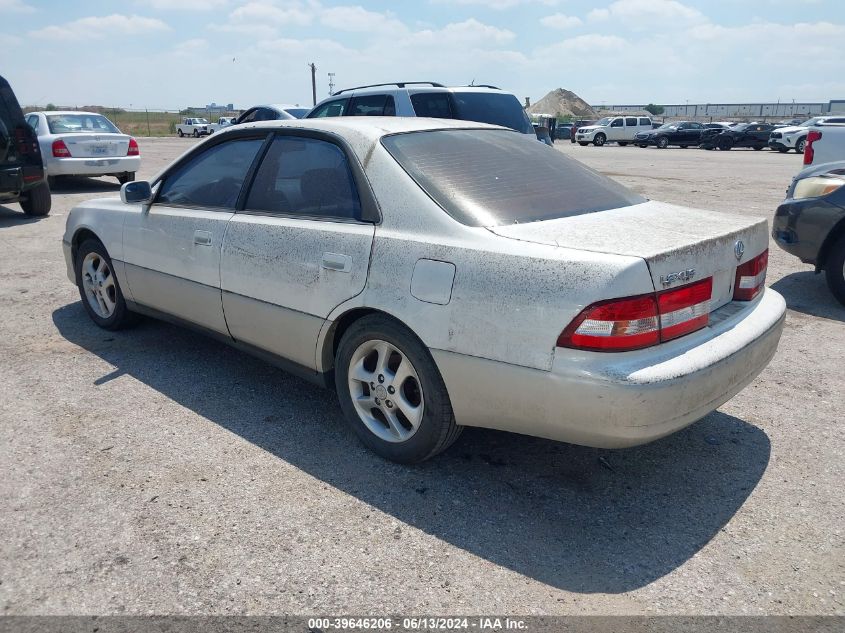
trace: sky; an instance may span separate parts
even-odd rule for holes
[[[310,62],[316,64],[318,101],[328,95],[328,73],[335,73],[336,88],[391,81],[435,81],[449,85],[492,84],[535,101],[556,87],[572,90],[591,104],[700,103],[845,99],[845,0],[428,0],[402,1],[257,0],[0,0],[0,69],[24,105],[102,106],[160,109],[176,109],[216,102],[243,108],[259,103],[311,104]]]

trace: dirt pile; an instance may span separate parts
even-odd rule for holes
[[[557,116],[571,116],[583,118],[596,118],[596,113],[590,105],[573,92],[562,88],[558,88],[550,92],[541,99],[529,107],[527,111],[531,114],[545,114]]]

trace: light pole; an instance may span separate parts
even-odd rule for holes
[[[327,73],[327,74],[329,78],[328,83],[329,87],[329,91],[328,93],[330,97],[333,93],[335,84],[334,82],[334,78],[336,74],[332,72]]]

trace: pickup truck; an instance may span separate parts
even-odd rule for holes
[[[210,134],[208,119],[202,118],[184,118],[181,124],[176,125],[177,134],[181,137],[188,135],[195,137]]]
[[[236,117],[219,117],[216,123],[213,123],[208,126],[209,133],[213,133],[227,127],[231,126],[235,122]]]
[[[845,124],[821,124],[808,130],[804,152],[803,161],[805,168],[808,166],[845,160]]]

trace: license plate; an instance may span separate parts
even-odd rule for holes
[[[106,155],[108,151],[108,146],[104,145],[99,146],[91,146],[91,154],[97,156]]]

